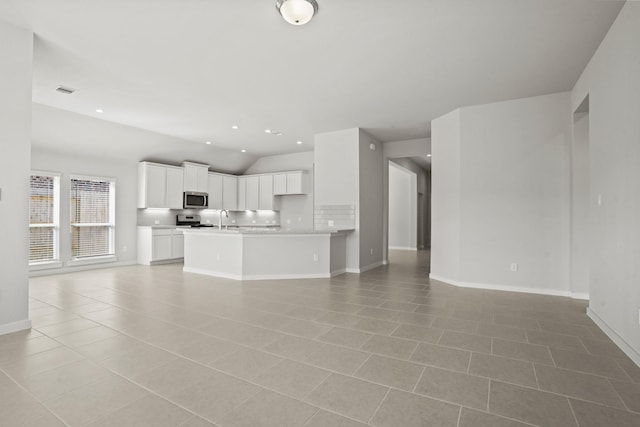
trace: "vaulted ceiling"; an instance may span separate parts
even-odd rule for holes
[[[431,120],[457,107],[570,90],[615,18],[624,2],[575,0],[319,0],[319,12],[307,26],[297,27],[287,24],[276,11],[274,0],[1,0],[0,17],[35,31],[33,98],[35,103],[159,133],[193,144],[213,143],[207,149],[237,152],[243,149],[255,156],[310,150],[316,133],[355,127],[363,128],[384,142],[429,136]],[[73,95],[61,95],[54,90],[62,84],[79,90]],[[281,132],[280,136],[265,133],[265,129]],[[134,149],[126,144],[120,150]],[[74,144],[73,136],[65,143]]]

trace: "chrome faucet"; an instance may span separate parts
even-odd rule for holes
[[[220,211],[219,209],[219,214],[218,229],[221,230],[222,228],[222,216],[223,212],[226,216],[228,220],[229,217],[228,212],[226,209],[221,209]],[[225,229],[227,229],[228,225],[225,225]]]

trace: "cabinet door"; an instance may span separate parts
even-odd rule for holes
[[[246,189],[247,177],[238,177],[237,198],[237,210],[247,210],[246,203]]]
[[[276,174],[273,176],[274,182],[274,195],[283,195],[287,194],[287,175],[289,174],[282,173],[280,174]]]
[[[222,205],[223,209],[232,210],[238,210],[238,178],[233,176],[223,176],[223,189],[222,193],[223,197]]]
[[[193,192],[197,191],[198,185],[198,168],[194,166],[188,165],[184,165],[184,192],[188,191]]]
[[[222,175],[214,174],[208,174],[208,196],[209,194],[208,200],[209,204],[208,205],[209,209],[219,210],[223,208],[223,179]]]
[[[167,191],[166,182],[166,170],[165,166],[148,164],[146,166],[145,180],[146,190],[146,207],[151,208],[166,208],[166,189]]]
[[[273,175],[264,175],[259,177],[259,210],[274,210],[274,184]]]
[[[153,261],[163,260],[172,258],[172,237],[169,233],[169,235],[153,235]]]
[[[197,181],[196,190],[194,191],[208,193],[208,181],[209,175],[207,167],[198,167],[196,171]]]
[[[182,168],[167,167],[166,171],[167,175],[166,183],[166,207],[173,209],[182,209],[183,207],[184,172]]]
[[[245,208],[248,210],[256,210],[260,209],[259,198],[260,200],[259,186],[260,182],[258,176],[250,176],[246,178],[246,204]]]
[[[304,194],[303,181],[303,172],[292,172],[286,174],[287,184],[287,194]]]
[[[184,238],[183,233],[179,232],[172,235],[172,258],[184,258]]]

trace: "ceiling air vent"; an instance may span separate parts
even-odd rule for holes
[[[66,95],[72,94],[78,90],[68,87],[62,86],[58,86],[56,89],[56,91],[63,94],[68,94]]]

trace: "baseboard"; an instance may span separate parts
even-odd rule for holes
[[[348,273],[352,273],[359,274],[376,268],[380,266],[384,265],[384,261],[380,260],[366,266],[358,268],[347,268],[346,271]]]
[[[578,293],[570,292],[570,297],[574,299],[587,300],[588,302],[589,298],[589,293]]]
[[[269,280],[307,279],[330,278],[332,274],[319,273],[307,274],[278,274],[256,275],[239,275],[224,273],[203,269],[183,267],[184,272],[204,275],[240,281]]]
[[[389,250],[404,250],[413,251],[417,251],[418,249],[414,247],[409,247],[393,246],[389,246]]]
[[[11,333],[29,329],[31,328],[31,319],[25,319],[23,320],[2,325],[0,325],[0,335],[10,334]]]
[[[137,261],[134,260],[130,261],[121,261],[105,263],[89,264],[80,266],[57,268],[44,270],[30,271],[29,273],[29,277],[36,277],[54,275],[64,274],[83,271],[96,270],[117,267],[121,267],[128,266],[137,265]]]
[[[330,276],[333,277],[343,274],[347,272],[347,270],[346,268],[342,268],[337,270],[331,271]]]
[[[631,359],[634,363],[640,367],[640,353],[634,349],[619,335],[599,316],[589,307],[587,309],[587,314],[594,322],[597,326],[601,328],[606,335]]]
[[[429,274],[430,279],[436,280],[460,287],[468,288],[494,290],[514,292],[567,297],[578,299],[589,299],[588,294],[577,293],[573,293],[569,291],[559,290],[524,287],[517,287],[505,285],[491,284],[471,282],[465,282],[451,279],[437,275]]]

